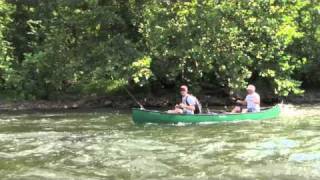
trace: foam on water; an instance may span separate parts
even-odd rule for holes
[[[247,179],[320,179],[320,106],[299,106],[285,105],[281,118],[264,121],[210,124],[205,123],[200,125],[180,123],[172,125],[149,124],[140,126],[133,124],[129,114],[117,114],[113,112],[85,113],[12,115],[6,115],[0,118],[0,177],[7,180],[22,179],[47,179],[51,180],[66,179],[136,179],[140,180],[155,179]]]

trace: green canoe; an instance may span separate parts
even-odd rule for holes
[[[133,121],[136,123],[178,123],[180,122],[185,123],[189,123],[212,122],[225,122],[232,121],[253,120],[257,120],[270,119],[278,117],[280,113],[280,105],[276,105],[272,107],[264,109],[260,112],[252,113],[227,114],[198,114],[194,115],[182,114],[169,114],[165,112],[141,109],[133,109],[132,111]]]

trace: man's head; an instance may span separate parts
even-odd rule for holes
[[[182,85],[181,87],[180,85],[180,93],[182,96],[186,96],[188,93],[188,87],[186,85]]]
[[[254,85],[250,84],[249,84],[247,88],[248,95],[249,94],[253,94],[254,93],[256,89]]]

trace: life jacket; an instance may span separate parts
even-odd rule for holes
[[[202,106],[198,99],[194,96],[192,97],[194,97],[196,101],[195,105],[195,109],[194,114],[201,114],[202,112]],[[190,104],[188,102],[188,97],[193,95],[188,95],[186,98],[186,103],[189,107]]]

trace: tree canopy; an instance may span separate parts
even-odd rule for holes
[[[64,94],[84,95],[93,93],[102,94],[113,92],[128,84],[136,87],[145,86],[170,87],[185,83],[199,90],[210,87],[224,89],[231,94],[240,90],[250,83],[266,88],[276,96],[286,96],[290,94],[301,94],[305,88],[320,87],[320,2],[310,0],[250,0],[246,1],[178,0],[32,0],[21,1],[15,0],[0,0],[0,92],[12,97],[27,99],[47,99],[56,98]]]

